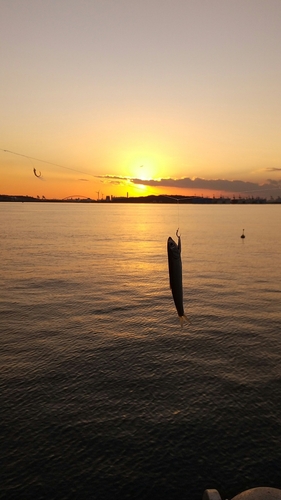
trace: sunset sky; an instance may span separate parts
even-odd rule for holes
[[[281,196],[281,0],[0,0],[1,84],[0,143],[0,194],[18,194],[56,198],[78,195],[96,198],[109,195],[186,194],[209,195]],[[33,168],[42,176],[35,177]]]

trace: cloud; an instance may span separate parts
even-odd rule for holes
[[[109,179],[108,184],[116,185],[120,185],[124,184],[124,183],[117,180],[110,180]]]
[[[143,180],[136,178],[131,180],[132,183],[145,185],[153,187],[170,187],[184,189],[201,190],[216,191],[228,193],[232,193],[259,194],[273,189],[281,189],[281,181],[275,181],[268,179],[266,183],[260,184],[253,182],[238,180],[214,179],[206,179],[198,178],[192,179],[188,178],[174,179],[170,178],[157,180]]]
[[[80,178],[77,180],[82,181],[88,182],[89,180],[88,179]]]
[[[270,167],[266,168],[266,171],[274,172],[279,171],[281,171],[281,168],[275,167]]]
[[[273,185],[271,186],[276,186],[276,187],[280,186],[280,181],[269,179],[267,179],[268,184]]]
[[[188,177],[176,179],[177,178],[169,178],[145,180],[138,178],[133,178],[109,175],[102,176],[96,176],[101,179],[105,179],[115,184],[121,184],[126,181],[136,185],[143,185],[153,187],[160,187],[186,189],[197,191],[206,190],[220,193],[239,194],[258,196],[275,194],[276,195],[281,194],[281,180],[278,181],[270,179],[261,184],[254,182],[238,180],[216,179],[210,179],[196,178],[192,179]],[[280,190],[280,193],[276,192]]]
[[[127,180],[131,178],[120,176],[112,175],[106,174],[108,175],[99,175],[95,176],[96,178],[107,179],[112,179],[123,180]]]
[[[99,175],[94,177],[101,179],[101,182],[104,182],[109,184],[118,185],[123,185],[129,181],[131,181],[131,179],[127,177],[118,176],[114,175]]]

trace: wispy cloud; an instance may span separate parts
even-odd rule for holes
[[[80,178],[77,180],[87,182],[90,180],[84,178]]]
[[[101,182],[105,182],[109,184],[118,185],[122,185],[125,183],[133,181],[130,178],[126,177],[119,176],[113,175],[99,175],[94,177],[101,179]]]
[[[265,171],[274,172],[281,171],[281,168],[275,167],[269,167],[265,169],[267,170]]]

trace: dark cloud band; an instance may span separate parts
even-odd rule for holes
[[[154,180],[156,179],[145,180],[137,178],[130,178],[106,175],[104,176],[99,176],[99,178],[116,183],[122,183],[125,181],[138,185],[143,185],[153,187],[166,187],[184,189],[215,191],[229,193],[244,193],[246,194],[255,193],[259,194],[264,192],[281,190],[281,180],[275,180],[267,179],[266,183],[260,184],[247,181],[237,180],[215,179],[206,179],[198,178],[192,179],[187,177],[178,179],[169,178]]]

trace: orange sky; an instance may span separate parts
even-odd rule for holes
[[[221,195],[281,195],[281,80],[280,59],[281,37],[281,4],[279,0],[229,0],[194,1],[190,0],[144,0],[140,2],[79,2],[75,0],[40,2],[15,0],[3,3],[0,23],[1,63],[0,172],[0,194],[25,194],[55,199],[78,194],[93,198],[111,195],[144,195],[153,193]],[[42,173],[41,179],[34,176],[33,168]],[[143,180],[145,185],[136,184]]]

